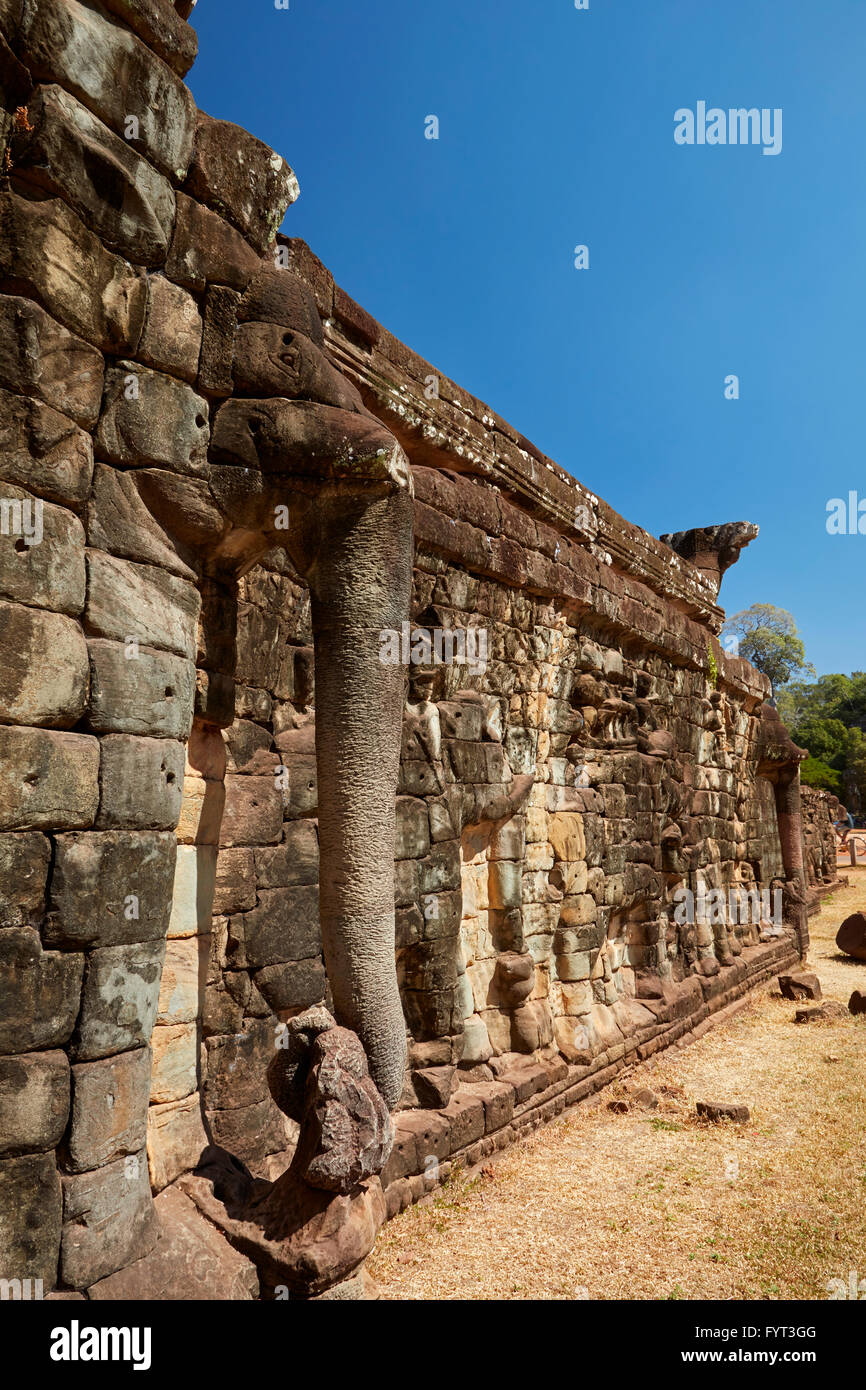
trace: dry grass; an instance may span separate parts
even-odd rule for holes
[[[688,1048],[674,1049],[634,1069],[592,1107],[584,1106],[517,1145],[477,1177],[456,1176],[432,1201],[408,1210],[384,1228],[368,1266],[385,1297],[396,1299],[822,1299],[829,1280],[866,1271],[866,1019],[848,1017],[820,1024],[794,1025],[794,1005],[780,998],[775,984],[761,988],[744,1011]],[[846,1003],[853,988],[866,984],[866,965],[840,956],[834,935],[843,916],[865,905],[865,869],[848,870],[851,887],[836,894],[812,922],[810,962],[821,978],[824,996]],[[699,1099],[746,1102],[753,1118],[748,1126],[699,1123],[692,1110]],[[646,1084],[662,1097],[658,1110],[614,1115],[605,1102]]]

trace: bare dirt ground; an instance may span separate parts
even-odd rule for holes
[[[384,1227],[367,1267],[388,1299],[827,1299],[829,1280],[866,1279],[866,1016],[796,1025],[794,1004],[781,998],[775,982],[758,990],[743,1011],[687,1048],[670,1050],[625,1074],[594,1106],[582,1106],[512,1148],[477,1176],[455,1176],[432,1200],[408,1210]],[[832,896],[811,923],[810,965],[820,976],[825,998],[847,1003],[853,988],[866,989],[866,965],[840,955],[833,939],[843,917],[866,906],[866,868],[847,868],[850,886]],[[752,1119],[746,1126],[700,1122],[693,1113],[698,1099],[746,1103]],[[650,1086],[661,1099],[658,1109],[615,1114],[607,1103]]]

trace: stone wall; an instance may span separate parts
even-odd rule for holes
[[[804,846],[807,883],[813,899],[817,903],[820,892],[833,887],[837,881],[837,843],[834,824],[842,809],[840,801],[831,793],[804,785],[801,789]]]
[[[357,656],[333,647],[332,609],[351,626],[358,574],[346,560],[331,608],[320,599],[332,549],[365,525],[364,498],[413,499],[412,600],[401,608],[399,563],[374,566],[363,582],[405,623],[368,633],[403,696],[402,755],[368,850],[377,885],[393,891],[397,939],[372,988],[396,973],[409,1045],[391,1156],[380,1177],[365,1168],[370,1210],[393,1213],[446,1176],[454,1159],[473,1162],[607,1082],[623,1064],[698,1032],[751,988],[807,949],[797,767],[800,755],[768,707],[765,678],[719,648],[718,582],[756,528],[717,527],[658,540],[626,522],[489,409],[400,344],[345,294],[303,242],[274,235],[299,188],[287,163],[246,132],[197,112],[183,80],[197,49],[184,4],[10,0],[1,6],[0,367],[0,1074],[0,1275],[105,1297],[178,1284],[150,1263],[197,1219],[181,1190],[204,1153],[227,1152],[259,1179],[278,1180],[292,1162],[299,1121],[266,1076],[288,1022],[321,1001],[365,1038],[335,958],[334,933],[371,886],[357,866],[358,827],[335,821],[333,784],[354,775],[358,806],[379,778],[378,727],[342,742],[340,717],[316,732],[316,685]],[[780,890],[785,921],[680,922],[676,894],[702,889]],[[257,1289],[255,1272],[215,1255],[209,1226],[206,1255],[243,1298]],[[372,713],[395,745],[401,718],[385,678]],[[821,828],[806,835],[809,881],[831,874]],[[332,1265],[344,1272],[363,1258],[377,1227],[373,1231]],[[351,1208],[360,1189],[333,1188]],[[248,1254],[247,1234],[227,1233]]]

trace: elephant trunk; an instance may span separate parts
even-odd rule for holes
[[[413,556],[413,505],[409,489],[340,483],[319,490],[310,517],[312,561],[308,570],[315,649],[316,741],[320,854],[320,914],[325,962],[338,1021],[358,1033],[368,1057],[372,1077],[390,1109],[402,1092],[406,1055],[406,1032],[395,967],[394,859],[396,793],[399,768],[405,676],[402,665],[380,662],[382,630],[398,630],[408,616]]]

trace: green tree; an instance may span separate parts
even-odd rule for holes
[[[805,659],[805,649],[792,615],[786,611],[769,604],[758,603],[728,619],[723,630],[723,639],[736,638],[738,655],[748,660],[770,680],[773,694],[798,674],[814,674],[814,669]]]
[[[836,795],[840,795],[843,781],[841,773],[830,767],[822,761],[813,757],[809,757],[800,764],[800,779],[803,784],[826,790]]]

